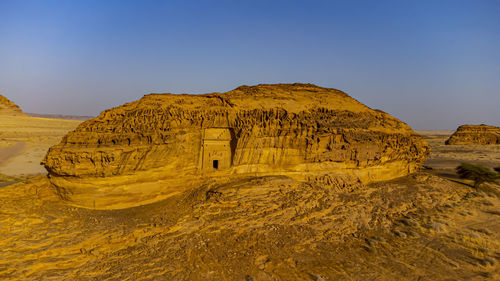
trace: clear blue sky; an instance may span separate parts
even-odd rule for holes
[[[230,90],[244,84],[303,82],[340,89],[372,108],[382,109],[406,122],[416,129],[453,129],[463,123],[500,125],[500,1],[468,0],[321,1],[310,0],[298,1],[218,1],[214,0],[198,1],[108,1],[50,1],[0,0],[0,92],[17,103],[27,112],[81,115],[97,115],[101,110],[135,100],[150,92],[201,93]]]

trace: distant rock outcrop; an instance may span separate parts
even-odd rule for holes
[[[390,179],[408,174],[420,167],[430,151],[427,142],[404,123],[384,112],[370,109],[341,91],[308,84],[278,84],[274,85],[242,86],[229,92],[200,95],[150,94],[139,100],[103,112],[97,117],[83,123],[73,132],[66,135],[61,143],[51,148],[42,163],[49,172],[51,182],[58,187],[62,195],[76,196],[83,193],[80,204],[99,204],[89,194],[106,191],[115,195],[157,191],[165,195],[207,180],[240,176],[285,175],[296,179],[317,182],[336,188],[352,188],[355,184]],[[141,200],[154,200],[141,196]]]
[[[28,116],[42,118],[56,119],[75,120],[85,121],[91,119],[95,117],[93,116],[86,116],[72,115],[52,114],[29,113],[28,113],[26,113]]]
[[[485,145],[493,145],[500,144],[500,127],[490,126],[482,124],[483,125],[463,125],[459,127],[456,132],[452,134],[448,140],[446,140],[445,144],[450,145],[457,145],[461,144],[468,145],[466,144]]]
[[[8,99],[4,96],[0,94],[0,115],[5,115],[22,116],[26,116],[18,105]]]

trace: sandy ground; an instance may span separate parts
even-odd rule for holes
[[[286,177],[267,177],[240,179],[221,184],[216,182],[181,192],[167,199],[148,205],[118,210],[95,210],[75,207],[61,199],[45,177],[39,176],[0,189],[0,279],[13,280],[309,280],[317,281],[332,280],[500,280],[500,189],[498,185],[484,185],[478,190],[471,187],[471,182],[457,179],[453,172],[456,163],[481,161],[489,166],[497,165],[496,148],[444,147],[445,135],[433,133],[428,135],[433,151],[427,164],[432,168],[401,178],[360,187],[352,191],[339,191],[313,184],[298,182]]]
[[[416,131],[426,139],[431,147],[431,152],[425,164],[425,167],[431,168],[434,174],[454,178],[458,178],[455,172],[455,168],[462,163],[469,163],[481,165],[491,168],[500,167],[500,145],[445,145],[445,142],[454,131],[426,130],[428,131]]]
[[[445,145],[444,143],[454,131],[449,131],[430,130],[426,131],[416,131],[426,139],[431,147],[431,153],[425,164],[427,166],[436,169],[452,169],[464,162],[483,165],[492,168],[500,166],[500,145]]]
[[[49,147],[58,143],[67,132],[76,128],[82,121],[74,120],[52,119],[44,118],[13,116],[0,116],[0,174],[13,177],[26,177],[38,174],[46,174],[46,170],[39,163],[45,155]]]
[[[500,205],[498,186],[477,191],[466,185],[424,172],[397,180],[370,185],[351,192],[338,192],[318,186],[299,183],[285,177],[256,178],[224,185],[203,186],[153,204],[120,210],[93,210],[73,207],[60,200],[53,192],[44,178],[35,178],[26,183],[1,188],[0,198],[0,279],[17,280],[500,280]]]

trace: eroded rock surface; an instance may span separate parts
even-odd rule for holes
[[[243,86],[229,92],[198,95],[150,94],[139,100],[105,111],[95,118],[83,123],[74,131],[65,136],[61,143],[51,148],[42,163],[50,173],[51,182],[60,188],[62,193],[73,197],[81,195],[80,203],[100,207],[128,200],[124,198],[105,203],[85,194],[105,191],[115,194],[130,194],[137,198],[139,193],[161,191],[159,196],[169,196],[173,191],[188,188],[207,179],[246,176],[286,175],[295,179],[316,182],[340,189],[352,188],[354,183],[363,183],[394,178],[408,174],[422,165],[430,150],[425,140],[414,132],[409,126],[388,114],[378,110],[372,110],[339,90],[324,88],[309,84],[278,84],[274,85]],[[140,200],[156,200],[161,198],[144,197]]]
[[[500,144],[500,127],[484,125],[463,125],[459,127],[455,133],[452,134],[448,140],[444,143],[448,145],[465,144],[488,145],[493,145]]]
[[[22,111],[20,107],[13,102],[2,95],[0,93],[0,115],[7,115],[22,116],[26,116]]]
[[[321,185],[301,182],[282,176],[259,177],[194,188],[153,204],[118,210],[95,210],[70,206],[56,196],[46,178],[32,179],[28,182],[2,188],[0,197],[0,280],[188,280],[192,281],[231,280],[491,280],[500,280],[500,235],[498,186],[485,185],[488,189],[476,190],[462,183],[422,172],[391,181],[375,183],[352,191],[337,191]]]

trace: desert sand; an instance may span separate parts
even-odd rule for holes
[[[41,118],[22,116],[18,116],[0,115],[0,174],[4,175],[4,178],[24,178],[39,174],[45,175],[47,172],[40,163],[50,147],[58,143],[65,134],[70,131],[75,129],[82,121]]]
[[[482,165],[490,168],[499,167],[500,165],[500,145],[484,145],[468,144],[446,145],[445,142],[454,132],[453,130],[446,131],[440,130],[430,130],[426,131],[416,131],[420,134],[423,135],[431,147],[431,153],[424,165],[436,169],[453,170],[460,164],[464,162]]]

